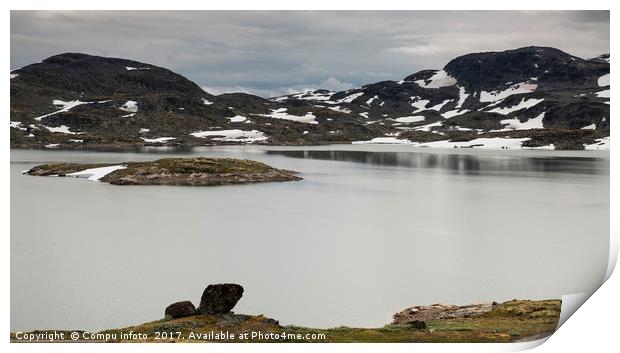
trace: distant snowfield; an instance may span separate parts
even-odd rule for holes
[[[396,118],[393,120],[402,123],[407,123],[420,122],[425,120],[427,118],[424,116],[409,116],[405,117],[402,117]]]
[[[90,104],[94,102],[83,102],[78,100],[70,101],[55,100],[51,103],[54,105],[59,106],[62,108],[60,110],[34,118],[35,120],[40,121],[44,118],[57,114],[64,112],[66,112],[75,107],[84,104]]]
[[[457,86],[459,89],[459,99],[457,104],[455,108],[457,109],[462,107],[462,105],[469,96],[471,94],[466,93],[465,87]]]
[[[437,122],[419,126],[414,128],[414,130],[419,131],[424,131],[428,132],[434,127],[439,127],[443,125],[444,124],[440,121]]]
[[[595,130],[596,128],[596,124],[594,123],[590,124],[592,125],[585,126],[580,129],[584,130]]]
[[[395,137],[378,137],[368,141],[355,141],[351,143],[354,144],[412,144],[412,142],[406,139],[398,139]]]
[[[536,90],[538,86],[537,84],[531,84],[526,82],[522,82],[513,85],[502,91],[495,91],[489,92],[485,91],[481,91],[479,98],[480,102],[492,102],[500,100],[512,95],[517,94],[526,93],[530,93]]]
[[[136,101],[128,100],[124,105],[119,108],[120,110],[132,113],[136,113],[138,110],[138,106]]]
[[[464,142],[452,142],[445,140],[424,143],[412,142],[406,139],[398,139],[394,137],[381,137],[366,141],[356,141],[351,144],[401,144],[411,145],[415,147],[444,148],[470,148],[493,149],[524,149],[521,144],[531,138],[480,138]]]
[[[357,93],[351,94],[343,98],[338,100],[337,103],[350,103],[357,98],[363,95],[365,93],[363,92],[359,92]]]
[[[344,108],[339,107],[341,106],[337,106],[333,107],[326,107],[329,108],[331,110],[343,113],[351,113],[351,110]]]
[[[87,169],[82,171],[66,174],[66,176],[70,177],[83,178],[87,178],[91,181],[98,181],[106,175],[120,169],[126,169],[127,167],[123,165],[118,165],[116,166],[111,166],[95,168]]]
[[[10,127],[12,128],[16,128],[20,130],[25,131],[27,130],[27,128],[21,127],[21,122],[15,121],[10,121]]]
[[[319,123],[315,121],[315,117],[312,112],[308,112],[303,116],[292,115],[287,113],[287,108],[281,108],[273,110],[270,114],[259,114],[266,117],[278,119],[289,120],[304,123],[315,124]]]
[[[318,101],[324,101],[330,104],[337,102],[328,102],[330,98],[335,92],[333,91],[328,91],[325,93],[321,93],[314,91],[308,91],[293,95],[292,98],[301,100]],[[288,98],[286,97],[279,97],[273,100],[278,101],[286,100]]]
[[[204,138],[208,137],[215,136],[212,140],[229,142],[246,142],[248,143],[267,140],[265,139],[269,138],[262,132],[257,130],[246,131],[238,129],[233,129],[229,130],[223,130],[199,131],[191,133],[190,135],[200,138]]]
[[[162,143],[177,139],[174,137],[167,137],[151,138],[147,138],[141,137],[142,140],[149,143]]]
[[[351,144],[382,144],[405,145],[410,145],[414,147],[441,148],[466,148],[489,149],[521,149],[544,150],[554,150],[555,146],[552,144],[536,147],[523,147],[522,144],[530,139],[529,137],[523,138],[503,138],[499,137],[491,138],[478,138],[470,141],[460,142],[452,142],[448,140],[444,140],[424,143],[414,142],[407,139],[399,139],[395,137],[379,137],[366,141],[355,141]],[[598,142],[588,145],[584,145],[585,150],[609,150],[610,140],[609,136],[595,140]]]
[[[229,119],[230,122],[243,122],[247,120],[247,118],[243,116],[239,115],[235,115],[237,116],[231,117],[226,118]]]
[[[51,132],[57,133],[74,134],[79,134],[76,132],[72,132],[68,126],[62,125],[58,127],[51,127],[43,125],[42,126]]]
[[[588,145],[584,143],[584,148],[587,150],[609,150],[610,148],[610,137],[608,136],[596,140],[597,142]]]
[[[610,74],[608,74],[601,76],[598,80],[598,85],[601,87],[610,86]]]
[[[600,91],[595,93],[596,96],[600,98],[610,98],[610,90],[608,89],[606,90]]]

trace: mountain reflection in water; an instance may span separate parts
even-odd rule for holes
[[[424,168],[428,169],[439,168],[458,174],[474,175],[484,173],[510,174],[510,172],[557,173],[599,174],[603,172],[608,172],[608,165],[604,158],[586,157],[567,157],[549,156],[539,157],[535,156],[497,155],[464,154],[405,152],[387,152],[332,150],[269,150],[264,153],[295,158],[341,161],[386,166],[413,168]]]

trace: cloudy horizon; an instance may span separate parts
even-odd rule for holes
[[[164,67],[183,75],[213,94],[244,92],[269,97],[320,88],[342,90],[382,80],[399,80],[420,70],[441,68],[454,57],[474,52],[507,50],[527,46],[551,46],[580,57],[588,58],[609,52],[610,28],[609,11],[11,11],[11,68],[16,69],[64,52],[77,52],[136,60]]]

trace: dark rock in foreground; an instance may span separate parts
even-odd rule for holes
[[[262,182],[272,182],[295,181],[303,179],[296,172],[282,169],[277,169],[257,161],[226,158],[199,158],[167,158],[149,162],[130,162],[106,164],[81,164],[69,163],[47,164],[36,166],[24,173],[29,175],[40,176],[62,176],[91,177],[94,172],[89,175],[83,171],[115,166],[121,167],[95,179],[115,185],[170,185],[193,186],[210,186],[232,184],[240,184]]]
[[[202,314],[211,314],[226,313],[232,310],[243,294],[244,290],[242,286],[237,284],[211,284],[203,292],[198,310]]]
[[[169,316],[174,319],[186,317],[196,315],[196,309],[194,305],[189,301],[181,301],[172,304],[168,306],[165,310],[165,316]]]

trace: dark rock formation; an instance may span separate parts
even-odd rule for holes
[[[203,292],[198,310],[202,314],[217,314],[226,313],[232,310],[243,294],[244,290],[242,286],[237,284],[210,284]]]
[[[180,301],[169,305],[165,310],[165,316],[169,316],[174,319],[196,315],[197,313],[195,306],[189,301]]]

